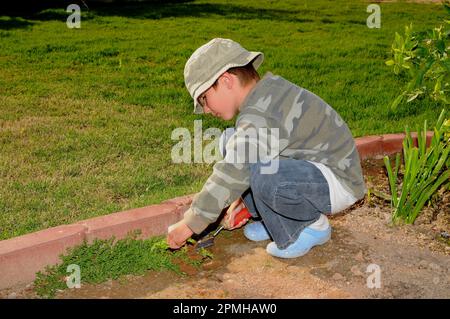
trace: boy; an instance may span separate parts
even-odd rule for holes
[[[182,220],[169,228],[167,239],[169,246],[174,249],[180,248],[193,233],[199,234],[211,223],[216,221],[224,208],[229,207],[222,223],[228,230],[242,226],[247,220],[232,228],[234,217],[244,203],[254,219],[262,219],[245,226],[244,233],[247,238],[254,241],[273,240],[265,247],[268,253],[279,258],[294,258],[304,255],[314,246],[323,244],[330,239],[331,229],[326,215],[342,211],[364,197],[367,190],[364,181],[358,152],[349,128],[335,110],[315,94],[269,72],[261,79],[256,71],[263,61],[264,53],[247,51],[239,44],[229,39],[215,38],[196,50],[186,63],[184,71],[185,84],[194,101],[194,114],[210,113],[225,120],[231,120],[238,111],[235,130],[231,137],[225,139],[225,158],[214,165],[213,172],[200,192],[195,195],[190,208],[186,211]],[[260,132],[261,129],[277,129],[279,141],[270,146],[271,150],[277,145],[277,152],[270,162],[277,169],[268,173],[263,171],[266,161],[251,162],[241,154],[246,160],[238,163],[230,159],[240,146],[248,149],[254,141],[244,133],[249,129]]]

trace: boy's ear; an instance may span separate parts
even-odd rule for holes
[[[221,79],[222,77],[223,84],[225,84],[228,89],[232,89],[231,88],[233,84],[234,80],[231,73],[227,72],[226,72],[222,74]]]

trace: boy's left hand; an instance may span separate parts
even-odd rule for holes
[[[185,245],[187,240],[188,239],[193,235],[193,231],[185,224],[180,224],[179,226],[168,233],[167,238],[167,242],[170,248],[174,249],[178,249]]]

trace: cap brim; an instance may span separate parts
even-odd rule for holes
[[[222,68],[212,77],[207,81],[198,87],[194,94],[194,114],[204,114],[203,108],[198,101],[198,97],[205,91],[212,86],[219,76],[229,69],[233,67],[237,67],[246,65],[253,61],[253,65],[256,71],[264,60],[264,53],[260,52],[251,51],[247,56],[243,57],[242,61],[234,61],[227,64]]]

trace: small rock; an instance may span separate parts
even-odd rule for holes
[[[364,260],[363,252],[361,251],[360,251],[355,255],[354,259],[358,261],[363,262]]]
[[[425,260],[421,260],[418,265],[418,268],[421,269],[426,269],[428,266],[428,262]]]
[[[10,293],[7,297],[7,299],[16,299],[17,297],[17,293],[14,292]]]
[[[332,279],[339,281],[344,280],[344,276],[343,276],[339,273],[335,273],[332,277]]]
[[[354,274],[352,275],[359,276],[364,276],[364,275],[358,267],[359,266],[355,265],[351,267],[351,272]]]
[[[338,264],[338,262],[334,260],[332,261],[328,261],[325,265],[325,267],[329,270],[331,270],[334,266]]]
[[[226,274],[223,274],[222,278],[224,279],[222,280],[226,280],[231,279],[232,275],[228,273],[224,273]]]

